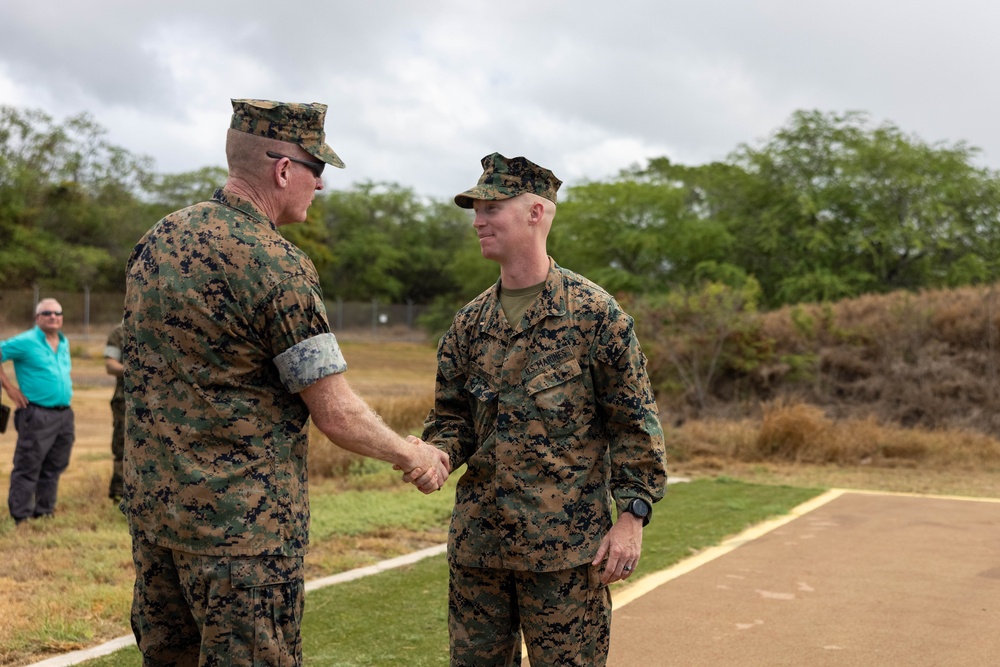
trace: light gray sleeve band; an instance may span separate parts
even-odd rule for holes
[[[321,378],[331,375],[346,372],[347,364],[338,345],[335,335],[331,333],[325,333],[308,339],[292,347],[275,357],[274,362],[279,372],[280,379],[291,393],[298,393]]]

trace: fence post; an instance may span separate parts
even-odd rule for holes
[[[89,341],[90,337],[90,290],[89,285],[85,285],[84,290],[84,339]]]

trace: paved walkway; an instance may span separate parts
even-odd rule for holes
[[[832,491],[798,508],[791,516],[753,529],[670,570],[650,576],[615,597],[610,667],[702,666],[915,667],[975,667],[1000,665],[1000,501]]]

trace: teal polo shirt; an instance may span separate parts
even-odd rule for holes
[[[0,343],[0,360],[13,362],[19,388],[29,402],[48,408],[65,406],[69,406],[72,397],[71,362],[68,339],[60,331],[58,349],[54,352],[46,340],[45,333],[36,325],[35,327]]]

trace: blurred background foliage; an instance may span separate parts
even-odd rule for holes
[[[976,165],[978,150],[963,143],[929,144],[889,123],[873,123],[866,114],[799,111],[763,142],[738,146],[724,161],[696,166],[679,165],[662,156],[606,180],[565,185],[549,248],[556,261],[595,280],[615,294],[652,295],[717,283],[741,290],[752,280],[757,284],[760,308],[838,300],[864,294],[991,283],[1000,269],[1000,180],[997,173]],[[66,290],[122,291],[126,261],[136,241],[163,214],[209,197],[225,180],[225,169],[213,166],[182,174],[156,174],[152,160],[106,142],[104,128],[86,114],[58,123],[40,110],[0,106],[0,289],[33,286]],[[281,229],[314,260],[328,298],[438,304],[447,314],[496,280],[496,266],[480,259],[469,212],[395,184],[368,182],[319,192],[306,223]]]
[[[738,145],[724,161],[690,167],[657,157],[606,180],[564,185],[548,249],[557,262],[594,280],[616,295],[636,318],[658,393],[683,397],[687,410],[702,411],[721,396],[764,395],[776,377],[822,395],[820,378],[848,367],[830,352],[835,346],[845,358],[861,336],[882,346],[854,365],[867,368],[877,360],[900,378],[896,363],[912,364],[929,354],[925,345],[941,345],[939,331],[925,322],[972,322],[975,363],[995,374],[996,326],[993,286],[1000,270],[1000,174],[977,165],[978,150],[962,142],[930,144],[888,122],[875,123],[862,112],[834,113],[802,110],[757,145]],[[86,114],[57,123],[42,111],[0,105],[0,289],[123,291],[126,261],[137,239],[164,214],[208,197],[225,182],[226,170],[212,166],[183,174],[156,174],[151,159],[109,144],[100,125]],[[319,192],[305,222],[280,229],[315,262],[327,300],[421,304],[423,326],[432,337],[446,329],[456,309],[497,280],[497,266],[481,258],[469,211],[392,183],[367,182]],[[884,295],[876,328],[862,335],[837,324],[844,316],[830,306]],[[767,333],[767,322],[780,319],[797,328],[795,345]],[[901,317],[908,323],[893,339],[879,333]],[[894,295],[941,294],[924,305]],[[982,288],[962,300],[946,291]],[[963,315],[953,312],[956,303],[967,304]],[[910,349],[909,359],[894,353]]]

